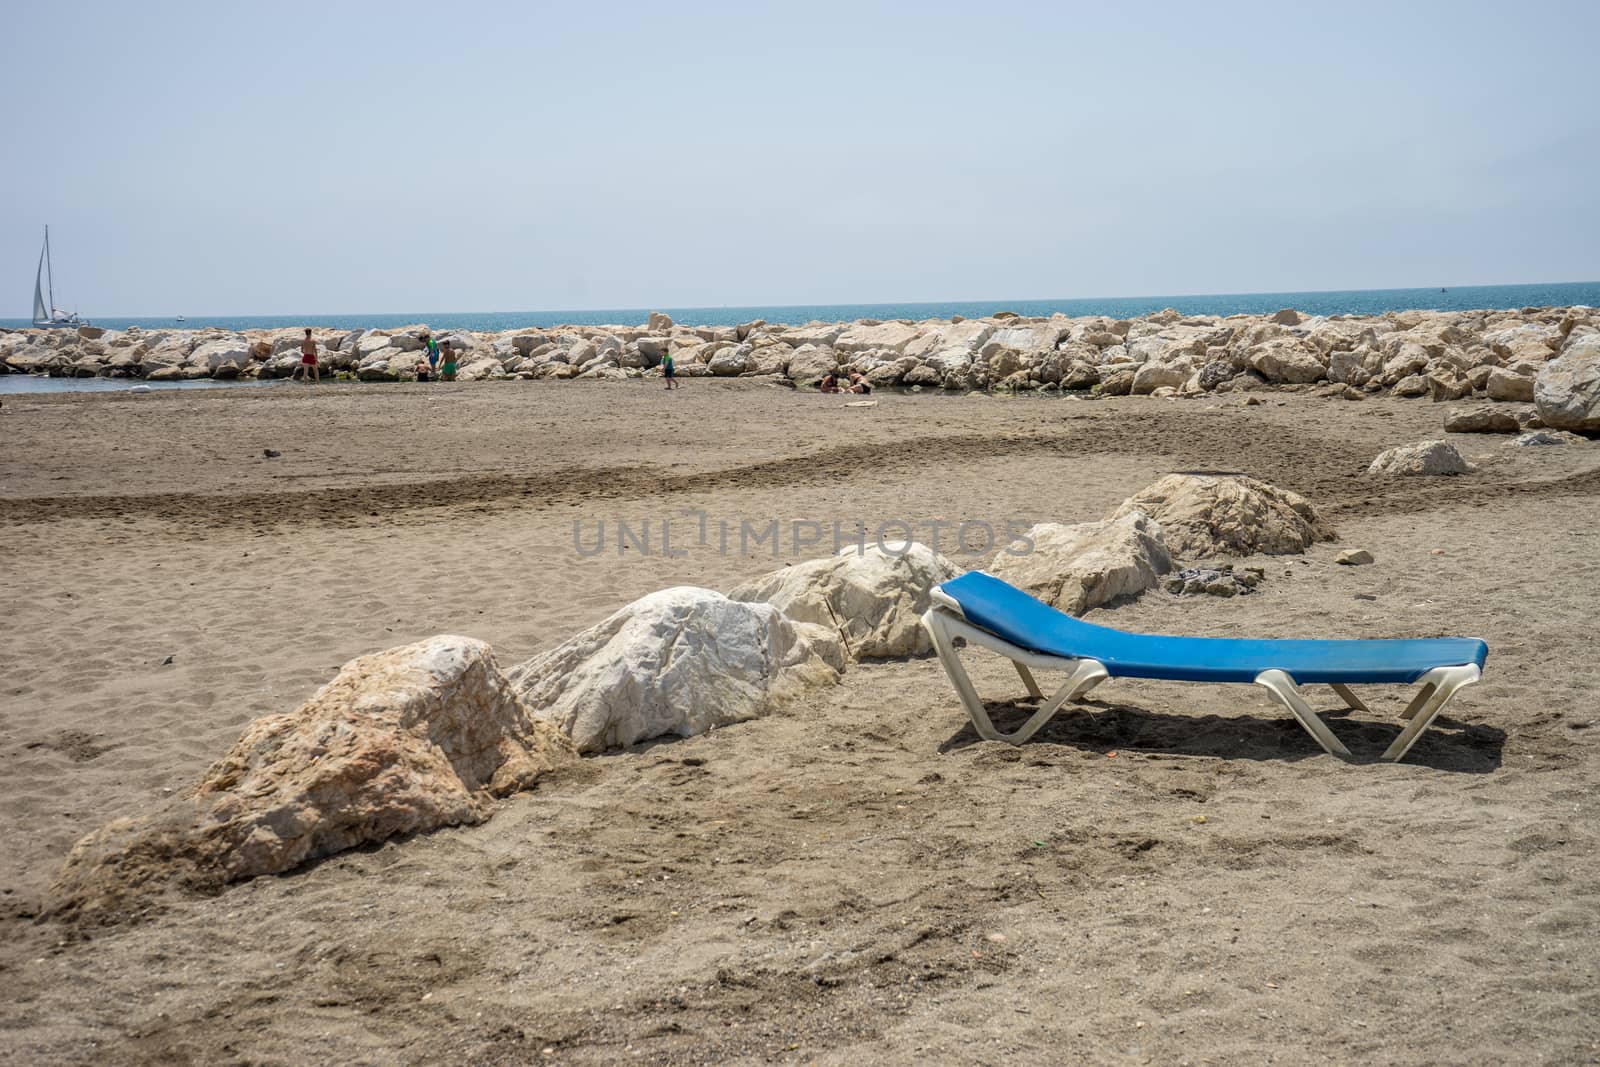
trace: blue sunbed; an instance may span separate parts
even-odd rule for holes
[[[1358,684],[1420,684],[1422,688],[1402,716],[1410,722],[1382,756],[1387,760],[1400,760],[1458,689],[1479,681],[1488,646],[1478,639],[1446,638],[1408,640],[1268,640],[1162,636],[1130,633],[1081,621],[982,571],[973,571],[936,588],[924,619],[939,655],[981,737],[1021,744],[1043,726],[1068,700],[1078,699],[1106,678],[1123,677],[1202,682],[1251,682],[1262,685],[1287,707],[1327,752],[1344,757],[1351,755],[1304,700],[1296,685],[1328,684],[1354,709],[1369,710],[1348,686]],[[1031,696],[1043,700],[1029,667],[1070,671],[1068,682],[1019,729],[1007,735],[996,730],[954,651],[953,638],[959,636],[1011,658]]]

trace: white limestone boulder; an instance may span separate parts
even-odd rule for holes
[[[1492,367],[1485,380],[1485,393],[1492,400],[1519,402],[1532,402],[1535,397],[1535,382],[1539,367],[1531,364],[1519,362],[1506,367]]]
[[[711,375],[725,377],[742,375],[749,367],[753,346],[746,344],[730,344],[717,350],[707,362],[707,368]]]
[[[282,378],[291,376],[301,362],[301,354],[296,350],[283,352],[269,358],[260,368],[259,373],[260,378]]]
[[[752,375],[788,375],[791,359],[795,351],[787,344],[764,337],[753,345],[747,361],[744,373]]]
[[[1496,405],[1479,405],[1451,410],[1444,420],[1444,430],[1449,433],[1513,434],[1521,432],[1521,425],[1515,412]]]
[[[1379,454],[1372,462],[1367,471],[1368,475],[1393,475],[1426,476],[1457,475],[1468,473],[1470,469],[1466,461],[1452,445],[1442,441],[1426,441],[1389,449]]]
[[[693,736],[713,728],[758,717],[797,698],[813,687],[837,683],[844,656],[835,636],[819,628],[795,623],[771,604],[738,602],[712,590],[686,586],[665,589],[641,598],[546,653],[524,662],[509,673],[513,686],[531,711],[571,738],[580,752],[598,752],[666,735]]]
[[[931,588],[960,574],[958,567],[926,546],[915,542],[898,552],[871,545],[862,550],[847,547],[838,556],[801,562],[737,586],[729,595],[734,601],[770,603],[796,622],[816,624],[838,634],[847,656],[853,660],[921,655],[931,651],[931,642],[919,619],[928,608]]]
[[[789,329],[782,334],[783,340],[798,350],[810,345],[818,348],[831,350],[846,328],[843,324],[814,322]]]
[[[988,567],[992,574],[1071,614],[1080,615],[1093,608],[1122,597],[1134,596],[1155,585],[1159,576],[1173,569],[1161,525],[1142,512],[1132,511],[1104,521],[1067,525],[1050,523],[1036,524],[1025,535],[1032,548],[1015,556],[1004,550]]]
[[[370,842],[489,818],[495,798],[531,787],[545,774],[577,757],[574,748],[553,727],[532,717],[498,669],[488,644],[471,638],[443,635],[350,661],[303,705],[291,713],[257,719],[193,789],[176,796],[149,814],[119,819],[78,841],[47,897],[49,911],[84,918],[114,913],[145,891],[171,883],[205,890],[264,874],[284,872],[310,860]]]
[[[836,373],[839,368],[839,361],[834,349],[807,344],[795,349],[789,359],[786,372],[789,378],[798,382],[821,378],[828,373]]]
[[[459,368],[456,377],[457,381],[481,381],[506,379],[507,374],[501,361],[488,351],[468,355]]]
[[[921,358],[943,350],[961,349],[967,352],[970,358],[988,341],[995,331],[995,326],[980,320],[968,320],[938,325],[922,333],[904,349],[904,354]]]
[[[207,341],[195,347],[188,355],[186,362],[190,366],[215,371],[230,363],[239,368],[247,366],[251,360],[250,344],[243,338],[236,335]]]
[[[413,370],[417,360],[414,356],[391,347],[384,347],[362,357],[356,367],[356,373],[359,379],[365,381],[394,381]]]
[[[1600,432],[1600,331],[1570,337],[1560,356],[1546,364],[1536,377],[1533,397],[1539,417],[1550,427],[1581,432]]]
[[[1270,340],[1249,351],[1249,366],[1269,381],[1296,384],[1312,383],[1329,375],[1326,360],[1320,356],[1315,347],[1297,338],[1287,337]]]
[[[354,344],[354,350],[359,360],[364,362],[367,357],[386,348],[392,347],[398,350],[403,350],[402,343],[385,331],[370,330],[363,333]]]
[[[840,352],[850,354],[886,349],[898,355],[919,336],[920,331],[917,327],[896,322],[887,322],[871,325],[852,325],[839,336],[833,347]]]
[[[1541,363],[1549,359],[1554,354],[1562,339],[1556,327],[1548,324],[1523,322],[1484,332],[1481,342],[1508,363],[1523,360]]]
[[[1147,362],[1138,366],[1131,384],[1130,392],[1134,395],[1148,395],[1163,387],[1175,388],[1183,385],[1188,379],[1193,370],[1190,357],[1183,356],[1171,363]]]
[[[1585,442],[1585,438],[1567,431],[1553,431],[1541,430],[1522,434],[1516,438],[1513,443],[1517,446],[1560,446]]]
[[[1164,477],[1126,500],[1111,517],[1118,518],[1138,511],[1159,522],[1167,547],[1175,558],[1192,559],[1260,553],[1281,554],[1300,553],[1317,541],[1334,540],[1334,532],[1321,521],[1311,503],[1299,495],[1247,476],[1173,474]]]

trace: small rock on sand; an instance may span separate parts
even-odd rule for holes
[[[1232,564],[1222,564],[1216,567],[1197,567],[1185,569],[1165,579],[1163,585],[1167,592],[1181,596],[1208,595],[1226,598],[1253,593],[1265,576],[1264,568],[1247,568],[1236,571]]]
[[[1541,430],[1523,434],[1515,439],[1513,443],[1518,446],[1556,446],[1582,442],[1583,438],[1578,435],[1565,431],[1545,431]]]
[[[1334,561],[1338,564],[1352,566],[1374,564],[1374,557],[1370,552],[1364,549],[1352,549],[1341,552]]]
[[[1383,452],[1373,460],[1367,471],[1368,475],[1400,475],[1423,476],[1457,475],[1468,473],[1470,468],[1465,460],[1453,446],[1443,441],[1428,441],[1415,444],[1395,447]]]
[[[1451,411],[1444,421],[1445,432],[1462,433],[1514,434],[1520,431],[1521,425],[1514,413],[1503,408],[1488,405]]]

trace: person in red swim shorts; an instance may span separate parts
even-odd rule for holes
[[[303,378],[308,381],[320,382],[320,375],[316,351],[316,344],[312,337],[312,330],[307,327],[301,345],[301,362],[292,375],[290,379]]]

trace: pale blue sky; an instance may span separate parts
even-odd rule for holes
[[[26,317],[43,223],[50,222],[63,301],[98,316],[521,310],[1102,296],[1600,280],[1600,84],[1594,70],[1600,3],[830,3],[289,3],[65,3],[8,5],[0,94],[7,126],[0,178],[0,317]]]

